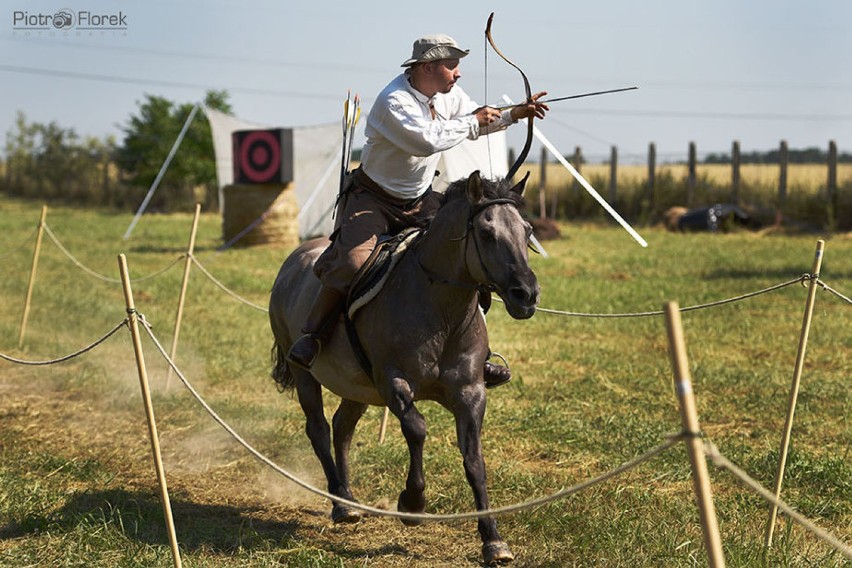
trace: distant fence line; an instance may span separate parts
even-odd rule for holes
[[[617,146],[611,146],[609,158],[605,163],[608,167],[608,175],[595,181],[605,184],[606,188],[598,188],[611,205],[620,204],[625,214],[635,217],[642,216],[637,205],[630,202],[641,202],[641,209],[647,213],[662,210],[674,204],[690,207],[698,205],[700,184],[698,152],[695,142],[689,142],[685,162],[687,173],[682,182],[682,191],[674,191],[670,184],[661,184],[656,143],[650,142],[647,149],[645,178],[640,187],[618,182],[619,154]],[[829,140],[825,164],[824,193],[818,197],[824,200],[824,223],[827,227],[847,229],[852,227],[852,207],[852,188],[847,188],[849,194],[841,198],[841,187],[838,181],[838,151],[836,141]],[[725,201],[737,204],[741,203],[746,184],[742,175],[742,154],[739,140],[733,140],[729,162],[730,174],[728,182],[712,189],[712,199]],[[778,173],[773,196],[766,195],[768,203],[755,204],[774,208],[780,211],[790,208],[801,208],[799,204],[790,204],[790,187],[788,171],[790,166],[788,141],[782,140],[779,144],[777,165]],[[557,218],[563,216],[560,212],[558,190],[547,174],[549,159],[546,149],[542,148],[539,164],[538,188],[545,191],[539,191],[537,207],[540,218]],[[585,160],[582,147],[576,146],[569,160],[581,174]],[[725,162],[703,162],[703,165],[721,165]],[[581,194],[574,183],[575,196]],[[628,198],[624,191],[634,194]],[[775,161],[761,165],[775,165]],[[676,198],[672,193],[680,193]]]

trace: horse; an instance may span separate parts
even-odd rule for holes
[[[387,406],[399,421],[410,455],[408,475],[397,502],[398,511],[422,513],[426,508],[423,452],[427,424],[415,404],[423,399],[437,402],[453,414],[465,472],[478,512],[489,508],[485,467],[481,445],[481,430],[487,402],[482,370],[489,353],[487,332],[478,297],[498,293],[510,316],[519,320],[534,316],[541,289],[529,263],[527,244],[533,228],[521,216],[525,178],[520,182],[485,180],[476,172],[450,185],[430,225],[405,252],[378,295],[354,314],[354,325],[373,373],[369,377],[358,360],[340,322],[309,371],[287,364],[286,353],[299,335],[321,284],[311,268],[329,242],[325,237],[301,244],[282,264],[271,291],[269,314],[274,335],[272,376],[282,387],[295,389],[306,418],[306,433],[326,476],[329,494],[354,502],[350,489],[348,451],[357,422],[369,405]],[[494,516],[483,516],[477,521],[485,564],[509,562],[515,557],[498,532]],[[360,521],[362,512],[335,501],[330,515],[335,523]],[[342,399],[333,417],[331,430],[323,413],[322,386]],[[417,520],[402,519],[405,524],[418,524]],[[330,453],[332,431],[334,456]]]

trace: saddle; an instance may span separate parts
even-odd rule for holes
[[[391,273],[410,246],[422,232],[422,228],[407,228],[395,236],[381,236],[375,248],[365,263],[355,275],[346,299],[343,315],[345,327],[350,344],[359,363],[368,376],[372,376],[372,365],[364,352],[363,348],[354,325],[353,319],[357,311],[366,305],[378,295]]]
[[[396,235],[390,236],[381,236],[370,256],[354,277],[347,297],[345,310],[348,318],[354,317],[355,313],[378,295],[392,271],[409,247],[422,232],[420,228],[408,228]]]

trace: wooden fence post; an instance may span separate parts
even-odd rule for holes
[[[687,206],[692,206],[694,201],[694,197],[696,185],[696,146],[694,142],[690,142],[688,148],[688,165],[687,188]]]
[[[616,146],[611,146],[610,163],[609,190],[610,204],[615,206],[617,195],[617,174],[618,154]]]
[[[725,564],[712,495],[703,443],[699,437],[700,431],[682,327],[679,307],[677,302],[666,302],[664,307],[668,335],[680,409],[682,428],[682,432],[688,436],[685,440],[688,451],[692,469],[693,486],[699,511],[704,543],[707,553],[709,566],[716,568],[723,568]]]
[[[781,140],[779,150],[779,174],[778,197],[779,209],[783,209],[787,198],[788,178],[788,162],[789,158],[788,145],[786,140]]]
[[[540,219],[544,220],[547,216],[546,207],[546,193],[545,189],[547,181],[547,152],[546,148],[542,147],[540,157],[540,172],[539,197]]]
[[[154,462],[160,491],[161,503],[163,508],[171,551],[175,568],[181,568],[181,560],[176,536],[174,523],[160,449],[159,441],[150,392],[147,373],[138,325],[138,318],[132,292],[125,254],[120,254],[118,258],[121,277],[126,303],[126,308],[129,315],[129,324],[137,365],[137,369],[139,377]]]
[[[201,206],[200,203],[196,203],[194,217],[192,223],[183,276],[176,313],[172,342],[169,356],[172,361],[175,361],[178,341],[182,317],[192,262]],[[172,374],[172,366],[168,365],[165,390],[168,390]]]
[[[739,204],[740,177],[740,166],[741,162],[740,151],[740,143],[736,139],[732,144],[732,153],[731,196],[732,203]]]
[[[817,289],[817,280],[821,267],[825,244],[824,240],[818,240],[815,253],[804,314],[791,388],[788,401],[788,407],[779,454],[779,461],[775,477],[774,494],[777,500],[780,496],[795,411],[812,317]],[[773,503],[770,508],[770,513],[765,532],[765,545],[766,549],[771,548],[778,507]]]
[[[22,348],[24,343],[33,292],[43,235],[47,210],[47,205],[42,207],[38,228],[32,263],[25,300],[21,322],[18,347]]]
[[[831,228],[835,228],[838,216],[837,215],[838,200],[837,189],[837,173],[838,155],[836,142],[830,139],[829,144],[827,166],[828,166],[827,187],[827,191],[828,201],[830,208],[828,223]]]
[[[656,147],[653,142],[649,144],[648,151],[648,171],[647,198],[649,206],[649,211],[653,210],[654,204],[655,179],[656,159]]]
[[[575,146],[574,153],[572,159],[572,164],[578,173],[581,173],[582,165],[582,151],[580,146]],[[573,185],[574,190],[576,199],[580,197],[581,191],[581,187],[578,181],[575,178]]]

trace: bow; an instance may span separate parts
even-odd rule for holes
[[[529,81],[523,70],[504,55],[496,45],[491,34],[491,30],[494,13],[492,12],[488,18],[485,33],[487,40],[496,53],[505,61],[519,72],[523,78],[527,104],[532,102],[532,94]],[[533,116],[528,117],[528,125],[527,138],[524,147],[514,163],[510,168],[505,179],[511,179],[526,159],[529,153],[532,143],[534,131],[533,128]]]

